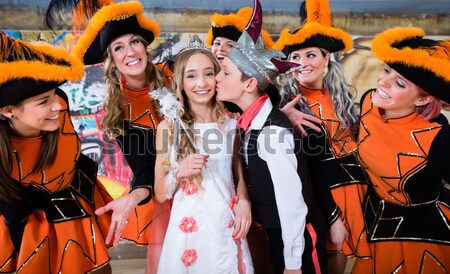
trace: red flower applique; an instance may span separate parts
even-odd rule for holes
[[[197,258],[197,253],[195,249],[186,249],[182,257],[182,261],[185,266],[188,267],[192,265],[196,262]]]
[[[184,217],[181,221],[179,228],[185,233],[190,233],[194,232],[198,230],[197,224],[195,218],[191,217]]]
[[[187,196],[196,194],[198,191],[198,187],[193,180],[189,179],[183,179],[181,182],[181,187],[183,191]]]

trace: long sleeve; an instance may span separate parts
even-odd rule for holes
[[[436,136],[431,145],[429,155],[429,160],[428,165],[434,174],[439,177],[446,181],[447,184],[450,184],[450,172],[447,159],[450,154],[450,127],[448,124],[443,126],[443,127]]]
[[[131,191],[137,188],[149,188],[151,195],[139,204],[143,204],[149,201],[153,195],[153,188],[155,176],[154,171],[156,157],[155,144],[155,135],[153,131],[132,127],[127,130],[127,135],[118,137],[117,141],[133,173],[134,177],[131,187]]]
[[[259,147],[258,152],[259,157],[266,162],[270,172],[274,187],[275,197],[282,230],[282,235],[284,246],[284,251],[285,265],[287,269],[300,269],[302,262],[301,258],[305,247],[304,233],[307,211],[307,207],[302,194],[302,183],[297,171],[297,160],[294,151],[294,138],[292,134],[289,130],[275,126],[264,127],[257,141]]]
[[[340,158],[333,158],[329,145],[325,137],[323,128],[321,128],[321,132],[317,132],[307,128],[308,136],[304,139],[307,141],[303,147],[307,156],[313,182],[313,190],[314,196],[320,208],[327,220],[327,224],[330,225],[336,221],[341,212],[334,200],[331,193],[330,186],[331,182],[330,181],[331,176],[335,177],[339,170],[342,169]],[[332,170],[337,171],[333,174],[325,174],[323,164],[321,161],[326,161],[328,173]]]

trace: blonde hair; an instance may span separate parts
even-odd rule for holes
[[[124,129],[123,123],[124,117],[124,110],[120,101],[121,95],[120,81],[116,74],[116,68],[111,53],[110,47],[107,48],[104,64],[104,73],[106,78],[107,90],[107,94],[104,103],[105,116],[101,124],[105,134],[105,139],[108,140],[114,139],[118,136],[127,134]],[[164,85],[163,79],[158,69],[152,62],[149,56],[150,52],[147,52],[148,59],[147,60],[147,64],[145,72],[146,77],[150,90],[163,87]],[[137,36],[146,48],[149,44],[140,36]],[[156,105],[153,106],[157,109]]]
[[[211,60],[214,66],[214,73],[217,75],[220,70],[220,66],[213,54],[208,49],[191,49],[180,52],[176,57],[174,67],[174,78],[173,89],[177,98],[184,106],[184,111],[180,112],[181,122],[188,132],[180,136],[180,143],[178,159],[184,158],[192,153],[196,153],[194,146],[189,140],[186,134],[194,136],[191,127],[195,121],[195,116],[189,104],[188,98],[183,88],[184,86],[184,75],[187,63],[190,58],[191,57],[196,54],[204,54]],[[213,121],[221,125],[225,120],[225,110],[222,102],[218,101],[215,94],[212,100],[212,106],[213,110],[212,115]],[[168,140],[173,140],[174,129],[172,123],[169,123],[169,127]],[[200,185],[202,181],[201,173],[194,175],[193,177],[195,182]],[[163,165],[169,170],[170,166],[168,159],[164,159]]]
[[[328,67],[328,72],[324,79],[324,84],[327,89],[330,93],[331,97],[335,110],[336,115],[339,121],[343,124],[349,128],[352,133],[356,133],[359,122],[359,110],[356,106],[354,100],[356,96],[357,92],[354,86],[350,85],[346,82],[344,74],[344,70],[342,64],[330,60]]]

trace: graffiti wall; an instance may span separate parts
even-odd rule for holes
[[[120,196],[129,184],[132,178],[132,173],[118,147],[114,142],[105,142],[102,135],[101,124],[103,117],[103,101],[106,95],[104,82],[103,69],[101,65],[87,67],[85,76],[80,82],[64,84],[61,88],[66,92],[69,98],[73,124],[81,140],[82,152],[94,160],[99,164],[99,178],[114,197]],[[375,87],[377,74],[382,70],[383,63],[376,59],[370,50],[371,41],[374,37],[354,36],[354,49],[348,53],[332,56],[335,60],[342,63],[344,67],[347,81],[358,89],[357,101],[366,90]],[[189,33],[164,33],[150,45],[154,62],[158,63],[168,60],[172,60],[182,47],[186,46],[193,36],[198,36],[203,42],[207,34]],[[69,31],[52,32],[48,31],[30,31],[2,30],[12,37],[28,41],[44,41],[57,45],[61,45],[70,51],[80,34]],[[445,115],[450,118],[449,112],[450,108],[446,107]],[[435,39],[446,39],[450,37],[431,37]]]

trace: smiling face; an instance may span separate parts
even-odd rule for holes
[[[220,64],[221,63],[222,63],[224,59],[228,54],[234,47],[236,43],[236,42],[230,39],[223,37],[217,37],[213,42],[211,49],[212,52]]]
[[[372,101],[374,105],[384,110],[384,114],[385,118],[403,117],[413,112],[416,108],[416,106],[420,106],[429,103],[430,96],[423,96],[420,88],[393,69],[387,66],[378,76],[377,81],[377,88],[372,98]]]
[[[213,62],[209,57],[202,53],[196,53],[188,58],[183,74],[183,90],[189,100],[189,104],[192,108],[195,105],[206,105],[210,104],[216,92],[215,69]]]
[[[297,50],[289,54],[289,61],[300,64],[302,65],[302,69],[293,73],[294,76],[301,85],[313,89],[321,89],[323,86],[324,69],[328,66],[329,58],[329,53],[324,55],[321,50],[317,47],[310,47]]]
[[[148,55],[147,57],[146,47],[143,43],[143,39],[139,36],[134,34],[126,34],[119,37],[112,41],[109,47],[109,51],[116,67],[119,71],[122,76],[128,81],[128,79],[139,78],[145,77],[145,68],[146,70]]]
[[[54,131],[58,129],[60,125],[59,118],[59,113],[62,107],[59,100],[60,100],[54,89],[47,92],[24,100],[19,105],[13,106],[8,106],[1,108],[1,111],[4,116],[9,117],[13,134],[17,136],[27,138],[36,137],[40,135],[42,131]]]

